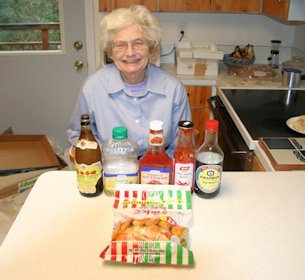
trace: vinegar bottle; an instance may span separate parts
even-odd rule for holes
[[[154,120],[150,122],[149,143],[148,149],[145,155],[140,159],[139,164],[139,179],[141,184],[172,184],[173,168],[172,164],[172,160],[167,154],[165,150],[164,144],[163,127],[163,122],[159,120]]]
[[[195,159],[196,161],[195,154],[195,149],[193,137],[193,123],[190,121],[180,121],[179,124],[178,140],[175,148],[173,156],[174,176],[174,184],[177,185],[187,186],[191,192],[193,192],[194,186],[194,177]]]
[[[198,150],[196,158],[195,185],[194,190],[197,195],[203,198],[211,198],[217,195],[220,189],[224,155],[222,150],[218,144],[218,132],[219,122],[216,120],[208,120],[206,127],[205,138],[204,142]]]
[[[106,195],[113,196],[115,187],[117,183],[126,184],[138,183],[138,157],[139,149],[138,144],[134,141],[128,138],[128,133],[127,128],[122,126],[112,128],[112,138],[106,141],[104,145],[102,150],[103,158],[103,177],[104,191]]]
[[[100,148],[98,143],[94,137],[92,133],[90,123],[90,119],[88,114],[82,114],[81,117],[81,131],[79,139],[76,146],[75,153],[75,167],[77,174],[77,183],[79,192],[84,196],[91,197],[99,195],[103,191],[102,180],[102,176],[101,153]]]

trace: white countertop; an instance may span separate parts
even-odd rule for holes
[[[212,86],[223,88],[245,88],[252,89],[250,88],[273,89],[279,89],[277,88],[285,89],[289,89],[282,86],[282,78],[280,68],[276,70],[276,76],[271,79],[253,79],[234,76],[228,74],[228,69],[224,64],[220,64],[219,68],[219,72],[218,76],[187,75],[180,75],[176,74],[176,68],[175,64],[165,64],[161,64],[160,67],[174,75],[179,79],[187,86]],[[301,80],[298,90],[305,90],[305,80]]]
[[[305,271],[304,263],[305,259],[305,172],[223,172],[222,190],[215,199],[205,200],[193,195],[193,221],[190,227],[190,249],[194,252],[195,267],[175,267],[139,265],[127,265],[103,262],[99,255],[110,239],[113,220],[112,205],[112,198],[102,195],[95,198],[85,198],[78,193],[76,185],[76,175],[74,171],[52,171],[40,176],[9,232],[0,249],[0,279],[122,279],[192,279],[227,279],[295,279],[304,279]]]

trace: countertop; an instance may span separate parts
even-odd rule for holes
[[[246,279],[304,279],[305,269],[305,209],[304,205],[305,189],[305,173],[293,171],[287,172],[223,172],[222,189],[216,198],[208,200],[202,199],[193,193],[192,199],[193,207],[193,218],[190,228],[190,249],[194,252],[195,267],[132,265],[104,262],[99,256],[110,240],[113,217],[112,205],[114,199],[103,195],[93,198],[82,197],[78,192],[76,185],[76,173],[72,171],[52,171],[43,174],[38,179],[3,243],[0,249],[0,279],[45,279],[129,279],[211,279],[215,280]]]
[[[161,64],[161,68],[169,72],[174,75],[178,78],[187,86],[213,86],[221,88],[251,88],[278,89],[276,88],[286,89],[282,84],[282,76],[280,68],[274,70],[275,74],[274,78],[270,78],[264,79],[265,78],[257,79],[245,78],[236,76],[228,75],[228,68],[224,65],[220,63],[219,68],[219,72],[218,76],[189,75],[180,75],[176,74],[176,68],[175,64]],[[301,80],[299,90],[305,90],[305,80]]]

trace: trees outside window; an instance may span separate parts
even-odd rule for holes
[[[61,48],[61,41],[59,19],[59,9],[58,0],[0,0],[0,51],[10,51],[33,50],[57,50]]]

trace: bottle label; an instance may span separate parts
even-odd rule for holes
[[[159,168],[153,167],[155,168],[149,167],[142,167],[141,170],[141,184],[170,184],[170,174],[171,170],[168,168]]]
[[[90,165],[82,164],[75,163],[75,167],[77,174],[77,180],[78,188],[81,193],[92,194],[96,193],[96,185],[99,179],[101,178],[102,174],[102,166],[100,161],[97,162]]]
[[[202,192],[207,193],[212,193],[216,191],[220,186],[221,182],[222,167],[219,165],[200,165],[196,170],[196,174],[195,172],[196,178],[196,184],[197,186]]]
[[[118,183],[125,184],[137,184],[138,182],[138,172],[126,174],[116,174],[104,172],[103,175],[103,179],[104,189],[111,192],[114,191],[116,184],[120,184]]]
[[[149,144],[155,146],[160,146],[164,144],[163,136],[162,132],[161,134],[152,134],[152,132],[149,136]]]
[[[82,150],[89,149],[97,149],[98,147],[98,143],[94,141],[89,141],[85,139],[81,139],[77,142],[76,147],[82,149]]]
[[[175,172],[174,177],[174,183],[175,185],[186,186],[190,188],[190,190],[193,189],[194,168],[194,163],[185,163],[177,161],[174,160],[174,168]]]

